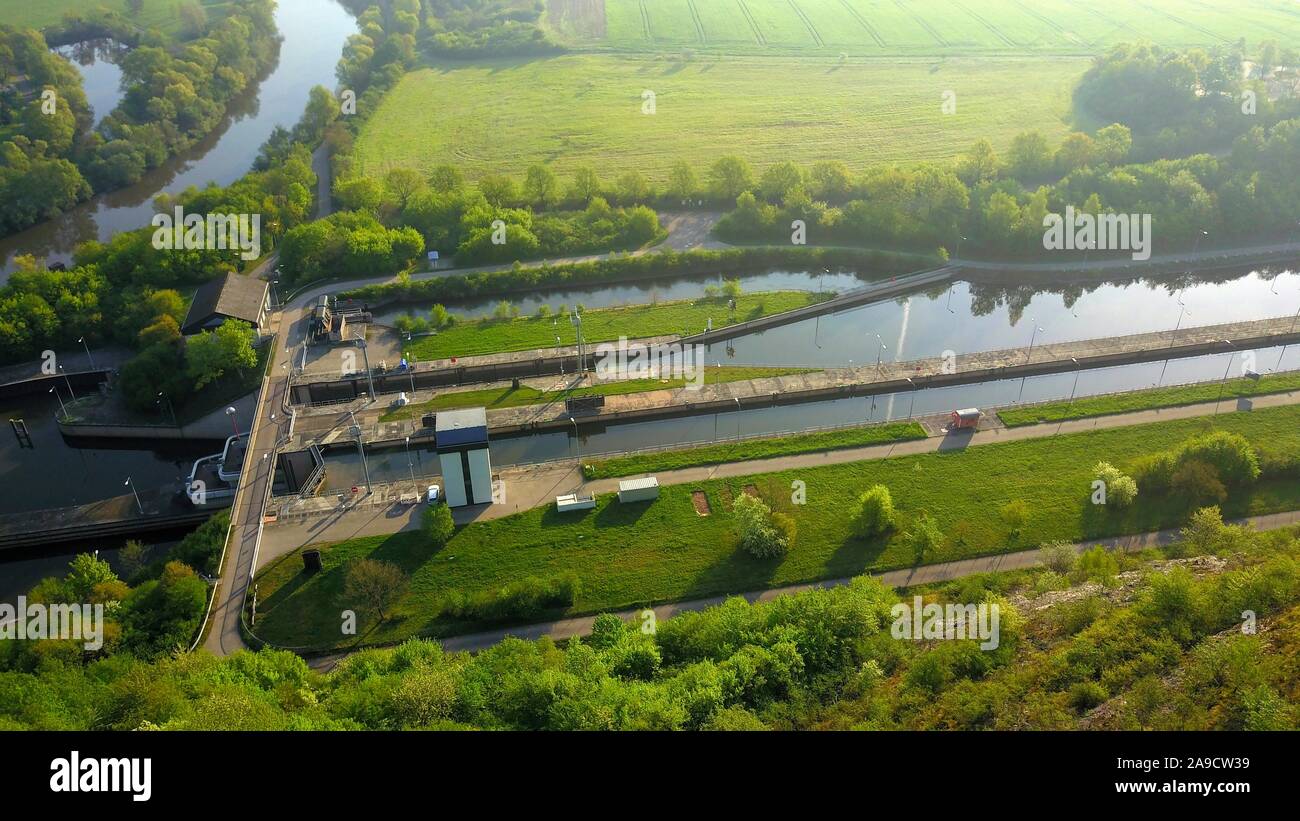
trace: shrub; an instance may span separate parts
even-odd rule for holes
[[[1043,563],[1050,571],[1060,574],[1067,574],[1073,570],[1076,563],[1077,555],[1073,545],[1067,542],[1058,540],[1040,545],[1040,554]]]
[[[440,503],[431,505],[427,505],[423,514],[423,527],[431,546],[436,550],[444,547],[454,534],[455,530],[455,524],[449,506],[445,504]]]
[[[1170,488],[1184,498],[1189,505],[1217,504],[1224,502],[1229,494],[1216,469],[1208,463],[1198,460],[1189,460],[1180,464],[1174,473]]]
[[[1133,478],[1124,474],[1111,464],[1103,461],[1098,463],[1094,469],[1095,477],[1104,484],[1105,500],[1106,504],[1114,504],[1118,507],[1123,508],[1128,507],[1135,500],[1138,493],[1138,485]]]
[[[1150,493],[1154,491],[1165,490],[1171,486],[1173,474],[1176,468],[1176,460],[1174,454],[1167,452],[1159,452],[1139,458],[1133,465],[1132,474],[1139,487]]]
[[[493,621],[530,619],[573,605],[580,591],[580,583],[574,575],[565,575],[560,577],[541,579],[533,577],[510,583],[495,591],[485,591],[472,595],[454,592],[447,595],[441,607],[444,613],[458,619]]]
[[[851,532],[858,538],[870,538],[893,528],[896,523],[896,515],[889,489],[882,485],[875,485],[860,496],[858,511],[851,523]]]
[[[943,537],[936,522],[928,513],[922,512],[909,532],[905,536],[908,543],[912,548],[915,561],[919,563],[934,557],[937,550],[942,543]]]
[[[755,558],[771,558],[783,555],[789,550],[790,544],[785,535],[774,526],[772,511],[762,500],[748,494],[742,493],[733,502],[733,513],[736,519],[738,534],[741,546]]]
[[[1119,563],[1115,556],[1100,546],[1096,546],[1081,554],[1078,558],[1075,574],[1085,580],[1095,581],[1107,587],[1112,586],[1119,571]]]
[[[1068,700],[1070,704],[1076,711],[1083,713],[1103,703],[1108,697],[1108,693],[1102,685],[1093,681],[1077,682],[1070,688]]]
[[[1222,481],[1228,485],[1246,484],[1257,480],[1261,472],[1257,454],[1248,441],[1241,435],[1224,431],[1218,431],[1191,439],[1179,450],[1178,459],[1180,466],[1196,460],[1214,468]]]

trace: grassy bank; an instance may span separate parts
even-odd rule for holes
[[[687,384],[685,379],[660,380],[647,379],[600,383],[575,389],[543,390],[523,385],[518,388],[502,387],[465,391],[445,392],[428,401],[391,410],[381,417],[380,422],[416,418],[428,412],[465,407],[481,407],[496,409],[544,404],[575,397],[599,395],[608,396],[681,388]],[[747,367],[726,366],[706,368],[704,384],[715,384],[812,372],[812,369],[772,367]]]
[[[891,442],[923,439],[927,436],[921,425],[914,422],[901,422],[839,430],[804,434],[768,439],[756,439],[677,450],[633,455],[594,462],[584,467],[588,479],[610,478],[699,466],[864,446]]]
[[[582,585],[571,612],[589,612],[661,601],[680,600],[913,565],[916,560],[904,536],[923,511],[933,516],[944,536],[941,546],[923,559],[928,563],[1013,551],[1054,539],[1074,540],[1155,530],[1182,523],[1190,507],[1175,494],[1155,494],[1124,510],[1089,504],[1093,465],[1102,458],[1125,468],[1141,455],[1172,448],[1194,435],[1216,428],[1241,433],[1257,446],[1284,453],[1300,450],[1300,408],[1288,406],[1241,414],[1173,421],[904,457],[802,469],[761,476],[664,487],[657,502],[622,506],[609,494],[591,512],[560,515],[550,506],[461,528],[444,548],[434,551],[419,532],[369,537],[323,547],[324,571],[309,577],[301,573],[302,560],[293,553],[272,564],[260,578],[263,603],[258,631],[270,641],[294,645],[334,646],[348,643],[339,635],[337,613],[352,606],[343,594],[347,562],[364,556],[393,562],[410,576],[409,593],[396,605],[394,617],[367,633],[364,641],[390,641],[416,634],[436,634],[466,627],[439,618],[443,595],[490,590],[522,577],[576,576]],[[739,547],[729,507],[747,484],[793,518],[799,531],[792,551],[781,559],[756,561]],[[1229,517],[1300,508],[1300,479],[1274,478],[1235,491],[1222,508]],[[848,535],[858,496],[876,482],[890,487],[899,515],[898,531],[865,541]],[[1000,507],[1014,500],[1024,501],[1027,516],[1015,534],[999,515]],[[792,482],[804,482],[807,504],[791,505]],[[703,492],[712,514],[699,516],[691,492]]]
[[[1121,394],[1048,403],[1028,407],[999,411],[998,415],[1009,428],[1041,423],[1108,415],[1158,408],[1188,405],[1215,401],[1221,398],[1228,403],[1237,398],[1290,392],[1300,388],[1300,374],[1290,373],[1263,377],[1258,380],[1243,378],[1230,380],[1223,384],[1213,382],[1136,391]]]
[[[589,343],[679,334],[684,335],[702,332],[710,319],[715,329],[741,322],[800,308],[823,301],[832,295],[798,291],[781,291],[740,295],[732,312],[725,297],[583,310],[583,339]],[[458,323],[434,335],[417,338],[405,347],[421,361],[512,351],[555,348],[557,336],[565,346],[576,345],[576,330],[567,316],[536,316],[508,319],[488,319]]]

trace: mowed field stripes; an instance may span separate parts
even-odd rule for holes
[[[1300,39],[1300,4],[1289,0],[1234,0],[1230,7],[1201,0],[604,0],[605,37],[558,32],[570,45],[635,52],[658,51],[675,47],[691,47],[728,53],[821,51],[860,55],[947,53],[1090,53],[1124,41],[1143,40],[1170,47],[1211,46],[1245,40],[1249,43],[1271,38],[1282,44]],[[563,0],[550,0],[558,18]]]

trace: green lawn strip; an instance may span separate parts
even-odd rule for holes
[[[828,299],[832,295],[798,291],[742,294],[737,300],[736,310],[732,313],[725,298],[669,302],[587,310],[583,312],[583,338],[589,343],[670,335],[703,332],[711,318],[715,329],[740,322],[800,308]],[[565,346],[576,344],[576,331],[567,316],[551,317],[531,316],[514,319],[490,319],[462,322],[432,335],[416,339],[406,347],[417,359],[426,360],[555,347],[557,335]]]
[[[583,585],[571,613],[589,613],[657,602],[683,600],[910,566],[915,562],[903,537],[922,510],[934,516],[946,537],[943,547],[924,561],[940,562],[1025,549],[1051,539],[1079,540],[1162,529],[1183,523],[1189,509],[1174,493],[1143,496],[1125,511],[1090,504],[1093,464],[1104,459],[1123,467],[1144,454],[1173,448],[1194,435],[1218,428],[1243,434],[1256,445],[1287,453],[1300,447],[1300,407],[1289,406],[1206,418],[1179,420],[910,456],[801,469],[760,476],[664,487],[657,502],[622,505],[613,494],[601,497],[595,510],[561,515],[550,506],[463,527],[440,552],[428,549],[420,533],[371,537],[322,546],[324,571],[306,577],[296,553],[277,561],[260,576],[259,635],[284,645],[328,647],[349,644],[339,633],[338,612],[357,606],[342,596],[347,561],[364,556],[394,562],[412,576],[409,590],[390,621],[378,626],[367,616],[365,642],[390,642],[417,634],[443,634],[466,627],[439,621],[439,598],[449,591],[490,591],[517,579],[575,574]],[[760,562],[739,549],[729,513],[731,499],[750,483],[775,506],[793,516],[799,528],[795,546],[785,558]],[[865,541],[848,537],[848,527],[859,495],[876,482],[890,487],[901,518],[897,533]],[[1235,490],[1222,510],[1227,518],[1300,508],[1300,479],[1278,478]],[[1025,501],[1029,513],[1019,538],[1011,538],[997,510],[1016,498]],[[692,490],[705,492],[713,514],[700,518],[692,504]],[[793,482],[805,482],[806,505],[791,505]]]
[[[698,466],[865,446],[890,442],[924,439],[927,434],[920,424],[915,422],[901,422],[838,430],[795,435],[778,438],[755,439],[676,450],[631,455],[594,462],[583,467],[589,480],[665,471]]]
[[[1131,412],[1155,408],[1172,407],[1215,401],[1221,397],[1228,402],[1235,398],[1283,393],[1300,388],[1300,373],[1264,376],[1258,380],[1243,378],[1231,380],[1221,387],[1220,383],[1214,382],[1151,389],[1106,396],[1077,399],[1073,402],[1055,402],[997,412],[1006,426],[1012,427]]]
[[[688,383],[683,379],[660,380],[640,379],[603,383],[577,389],[546,391],[524,385],[518,388],[502,387],[441,393],[431,400],[394,409],[380,417],[381,422],[416,418],[428,412],[455,408],[478,407],[497,409],[542,404],[573,397],[598,395],[609,396],[681,388]],[[725,366],[721,368],[706,368],[705,385],[814,372],[814,369],[775,367],[747,367]]]

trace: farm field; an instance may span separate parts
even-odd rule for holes
[[[1144,40],[1167,46],[1208,46],[1244,38],[1251,42],[1269,38],[1294,41],[1300,33],[1300,9],[1286,0],[1244,0],[1215,4],[1197,0],[1153,0],[1149,2],[1052,0],[549,0],[547,20],[558,38],[574,47],[662,53],[670,49],[735,53],[821,50],[827,52],[866,55],[973,52],[1092,54],[1118,42]]]
[[[121,13],[131,22],[143,28],[157,28],[166,32],[176,32],[181,25],[178,9],[182,0],[145,0],[139,14],[131,13],[127,0],[100,0],[96,2],[84,0],[0,0],[0,23],[40,29],[59,22],[68,11],[84,12],[100,7]],[[228,0],[198,0],[212,20],[222,13],[221,8],[229,4]]]
[[[471,179],[502,173],[522,177],[529,164],[546,163],[562,177],[587,164],[609,180],[632,168],[662,183],[676,160],[687,160],[703,179],[711,162],[728,153],[744,156],[758,171],[787,159],[804,165],[823,160],[842,160],[855,172],[878,163],[952,159],[982,137],[1004,150],[1017,132],[1037,128],[1054,143],[1068,131],[1072,88],[1090,61],[1075,57],[1050,58],[859,60],[840,64],[836,58],[702,58],[686,62],[574,53],[545,60],[443,64],[409,73],[386,96],[357,139],[356,155],[369,175],[404,166],[427,172],[442,162],[455,164]],[[951,89],[957,96],[956,114],[942,114],[943,93]],[[654,115],[642,114],[642,93],[649,89],[657,96]]]
[[[571,612],[594,612],[657,602],[690,599],[914,565],[915,557],[903,536],[923,510],[935,518],[945,541],[925,563],[1016,551],[1058,538],[1073,541],[1154,530],[1185,523],[1191,504],[1174,493],[1144,495],[1128,509],[1109,511],[1087,501],[1095,463],[1105,459],[1124,469],[1144,454],[1175,448],[1192,436],[1220,429],[1240,434],[1257,447],[1284,454],[1300,446],[1300,407],[1290,406],[1204,419],[1188,419],[919,455],[664,487],[653,504],[618,504],[613,493],[602,497],[593,511],[560,515],[550,506],[460,528],[442,550],[431,550],[421,530],[361,538],[322,547],[324,572],[307,577],[298,554],[282,556],[258,576],[264,602],[258,631],[267,640],[288,645],[335,646],[341,642],[337,615],[348,561],[366,556],[393,562],[411,577],[410,589],[394,608],[394,617],[364,635],[368,644],[478,625],[453,625],[439,618],[441,600],[455,590],[470,595],[525,578],[577,577],[581,588]],[[757,561],[738,546],[730,504],[748,486],[797,522],[795,547],[781,559]],[[1222,509],[1225,518],[1294,509],[1300,501],[1300,479],[1276,478],[1234,490]],[[890,488],[900,519],[896,533],[865,540],[848,535],[858,495],[877,482]],[[1013,500],[1024,501],[1028,516],[1014,534],[998,512]],[[790,505],[791,482],[806,482],[807,505]],[[707,497],[709,515],[700,517],[691,496],[697,490]]]

